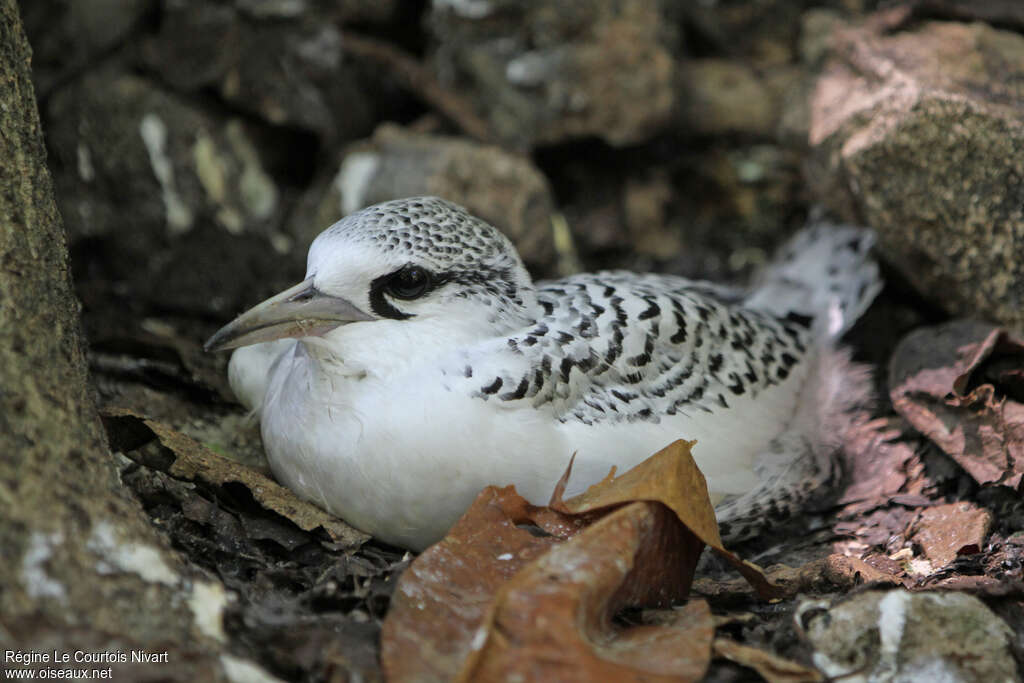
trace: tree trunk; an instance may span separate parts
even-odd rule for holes
[[[223,585],[186,566],[122,486],[89,390],[77,302],[72,290],[63,230],[53,197],[30,73],[30,52],[14,0],[0,0],[0,554],[0,649],[46,654],[52,668],[113,668],[113,677],[217,680],[240,662],[221,656],[224,638],[220,620],[225,598]],[[75,663],[75,651],[115,653],[114,660],[124,657],[129,663]],[[132,650],[145,650],[168,663],[131,664]],[[71,655],[71,664],[52,664],[54,651]],[[22,666],[0,651],[0,669]]]

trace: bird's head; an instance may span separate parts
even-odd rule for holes
[[[533,284],[513,245],[501,232],[459,206],[435,197],[420,197],[385,202],[349,215],[320,234],[308,250],[306,280],[251,308],[213,335],[205,344],[207,350],[227,349],[280,339],[320,336],[344,325],[396,320],[426,330],[442,323],[497,331],[531,317],[536,302]],[[427,321],[431,326],[416,325]]]

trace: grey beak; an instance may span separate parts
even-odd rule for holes
[[[345,299],[323,294],[314,287],[312,277],[256,305],[216,332],[204,345],[205,351],[217,351],[285,338],[296,338],[321,335],[345,323],[373,320],[373,316],[367,314]]]

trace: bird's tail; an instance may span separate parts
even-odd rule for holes
[[[808,356],[809,370],[792,420],[754,460],[759,483],[755,489],[722,502],[716,509],[724,540],[735,542],[750,538],[766,526],[787,519],[805,509],[809,501],[829,491],[842,474],[834,454],[843,446],[848,430],[862,418],[872,399],[870,368],[852,361],[850,351],[836,347],[836,341],[866,310],[883,286],[878,267],[869,254],[875,235],[868,229],[813,220],[811,224],[792,238],[761,273],[745,304],[781,317],[796,315],[811,318],[816,329],[822,330],[818,345]]]
[[[827,502],[843,475],[840,461],[836,456],[848,440],[851,432],[868,417],[873,396],[870,366],[853,362],[849,349],[828,347],[818,350],[810,360],[812,366],[792,421],[783,432],[776,436],[756,458],[754,466],[759,483],[752,491],[726,499],[715,509],[723,541],[730,544],[748,540],[776,524],[783,523],[815,507],[815,502]]]
[[[811,224],[792,238],[780,249],[775,258],[760,274],[751,290],[745,305],[784,317],[793,314],[810,317],[818,322],[827,336],[834,338],[842,334],[863,314],[883,287],[878,266],[871,258],[869,252],[875,241],[873,232],[868,229],[813,219]]]

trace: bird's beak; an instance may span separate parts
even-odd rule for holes
[[[313,278],[308,279],[256,305],[216,332],[204,345],[205,351],[212,351],[228,349],[285,338],[296,338],[321,335],[345,323],[373,320],[373,318],[345,299],[320,293],[313,285]]]

